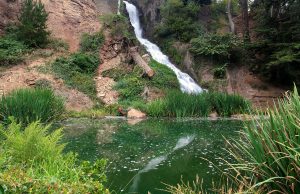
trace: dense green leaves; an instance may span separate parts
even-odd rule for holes
[[[171,37],[181,41],[187,42],[188,41],[202,32],[202,27],[197,20],[198,13],[200,9],[199,5],[191,1],[185,4],[182,0],[169,0],[161,7],[162,24],[157,27],[156,31],[156,35],[160,38],[164,38]]]
[[[191,40],[191,44],[192,44],[191,50],[195,55],[214,56],[223,56],[228,57],[233,49],[234,48],[240,45],[240,43],[239,39],[231,34],[220,35],[216,34],[205,34]]]
[[[50,33],[47,30],[47,26],[46,24],[48,16],[47,12],[45,10],[44,5],[40,2],[42,1],[29,0],[25,0],[22,4],[21,13],[19,19],[20,24],[18,25],[17,34],[18,39],[22,41],[27,45],[31,47],[43,47],[48,41],[48,37]]]
[[[282,1],[284,0],[274,1],[267,0],[265,1],[260,1],[252,5],[252,10],[256,24],[255,31],[258,38],[251,46],[251,50],[259,56],[255,62],[257,64],[253,66],[254,70],[260,72],[271,81],[287,84],[292,84],[294,81],[298,86],[300,83],[300,52],[299,48],[300,42],[300,3],[298,0],[294,0]]]
[[[69,58],[63,57],[59,58],[54,61],[51,66],[51,70],[55,73],[55,75],[64,80],[66,84],[72,87],[77,89],[95,99],[96,99],[96,89],[95,82],[93,77],[98,66],[100,62],[98,56],[95,54],[75,53],[68,57]]]
[[[81,40],[80,45],[82,53],[83,52],[98,52],[102,45],[103,45],[104,41],[104,35],[100,32],[93,34],[83,34]]]
[[[23,60],[23,55],[24,55],[27,49],[25,45],[22,43],[13,39],[6,37],[0,37],[0,66],[5,65],[9,65],[17,63]]]
[[[106,164],[106,160],[97,160],[93,165],[89,162],[83,162],[79,161],[74,153],[63,153],[66,144],[61,144],[62,138],[62,129],[51,130],[51,126],[45,126],[38,122],[34,122],[24,127],[12,120],[11,124],[6,127],[0,126],[0,154],[0,185],[5,189],[5,193],[54,193],[110,193],[104,188],[103,183],[107,180],[104,172]]]
[[[16,121],[21,123],[25,125],[31,122],[38,120],[42,122],[49,122],[54,120],[60,117],[64,111],[64,105],[62,99],[58,98],[51,90],[45,89],[20,89],[0,98],[0,121],[4,123],[4,124],[8,124],[10,121],[9,117],[13,116],[16,120]]]

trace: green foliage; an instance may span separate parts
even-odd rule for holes
[[[278,107],[268,111],[267,118],[259,112],[260,118],[256,119],[249,123],[245,123],[245,128],[242,134],[243,138],[230,143],[230,148],[229,153],[235,158],[237,162],[229,165],[232,170],[231,175],[228,175],[231,180],[236,184],[236,188],[244,184],[249,190],[252,189],[261,190],[261,193],[270,193],[274,192],[283,193],[293,193],[300,190],[300,183],[299,179],[300,169],[300,162],[299,158],[300,154],[300,137],[299,139],[300,127],[299,121],[300,115],[300,99],[296,88],[295,86],[294,92],[286,97],[284,100],[280,100]]]
[[[47,47],[52,49],[56,51],[67,51],[69,49],[69,45],[64,41],[60,39],[58,39],[52,38],[54,39],[50,39],[48,44]]]
[[[264,75],[269,81],[291,85],[295,82],[298,86],[300,83],[299,79],[300,75],[299,47],[300,43],[300,22],[299,18],[300,12],[300,2],[291,0],[286,1],[280,0],[275,2],[268,0],[254,3],[252,7],[255,23],[256,23],[255,30],[257,37],[254,43],[251,45],[249,50],[258,56],[254,62],[253,69]]]
[[[236,37],[231,34],[220,35],[216,34],[205,34],[191,40],[191,44],[192,44],[191,50],[195,55],[210,56],[214,56],[229,57],[233,48],[240,46],[240,42],[237,37]]]
[[[46,79],[39,79],[35,81],[35,85],[34,86],[35,88],[48,89],[52,89],[52,86],[50,81]]]
[[[96,89],[95,82],[93,78],[95,72],[99,64],[99,57],[95,54],[76,53],[71,55],[71,56],[67,58],[63,57],[59,58],[51,65],[52,69],[56,76],[64,80],[66,84],[81,91],[86,94],[95,99],[96,99]]]
[[[108,76],[116,80],[117,82],[114,88],[119,92],[119,96],[121,101],[126,100],[134,101],[141,98],[141,94],[144,90],[145,87],[154,87],[162,90],[173,89],[179,89],[179,84],[176,76],[173,71],[169,68],[151,59],[149,65],[155,72],[154,77],[150,79],[146,77],[143,77],[143,71],[139,66],[135,66],[132,71],[127,71],[123,69],[111,69],[107,71],[103,72],[103,75]]]
[[[209,101],[211,105],[213,110],[215,110],[218,114],[218,115],[226,117],[230,117],[231,115],[243,113],[247,113],[250,109],[250,103],[242,97],[236,94],[230,95],[224,93],[220,93],[214,92],[213,93],[209,93],[208,96],[207,100]]]
[[[179,83],[177,78],[175,74],[171,69],[164,65],[159,63],[154,60],[151,60],[149,64],[149,65],[155,72],[155,76],[151,79],[153,80],[149,81],[148,86],[151,86],[156,87],[162,89],[166,89],[179,88]]]
[[[177,40],[187,42],[194,37],[202,33],[202,27],[197,20],[197,18],[200,8],[199,4],[192,1],[185,3],[180,0],[167,0],[161,9],[162,24],[157,27],[156,32],[156,36],[160,38],[164,38],[171,37]]]
[[[229,117],[234,114],[243,113],[249,111],[249,105],[248,101],[237,95],[231,95],[220,93],[213,93],[191,94],[183,93],[179,91],[169,91],[165,98],[151,102],[147,106],[147,112],[149,116],[158,117],[207,117],[211,111],[215,111],[221,116]]]
[[[59,118],[64,111],[64,106],[63,102],[60,98],[56,97],[52,91],[47,89],[20,89],[13,92],[5,96],[0,99],[0,121],[4,123],[4,124],[8,124],[10,121],[9,117],[12,116],[16,119],[16,121],[21,123],[25,125],[31,122],[38,120],[42,122],[49,122]]]
[[[101,47],[103,44],[105,39],[103,33],[99,32],[98,33],[92,34],[83,34],[81,40],[80,45],[82,53],[83,52],[98,52]]]
[[[221,79],[227,78],[226,77],[226,65],[227,67],[226,63],[225,65],[218,67],[214,68],[213,71],[214,78]]]
[[[106,160],[99,160],[92,164],[88,162],[80,162],[74,153],[63,153],[65,145],[60,143],[62,140],[62,129],[58,129],[51,132],[50,126],[44,126],[38,122],[33,122],[23,129],[22,126],[13,121],[6,129],[0,126],[0,130],[2,142],[0,146],[1,154],[4,158],[4,162],[1,164],[0,183],[5,189],[7,193],[67,193],[110,193],[101,185],[106,179],[104,172]]]
[[[22,4],[21,13],[19,19],[20,25],[19,23],[17,35],[18,39],[22,41],[27,45],[31,47],[41,47],[45,46],[48,42],[48,37],[50,33],[47,30],[47,26],[46,24],[48,16],[43,4],[39,0],[38,2],[34,0],[25,0]]]
[[[0,37],[0,66],[4,65],[8,65],[15,64],[22,61],[23,59],[23,55],[27,50],[26,46],[22,43],[8,37]]]
[[[113,37],[125,37],[130,40],[135,40],[135,35],[132,34],[130,30],[130,25],[127,17],[117,14],[109,14],[102,16],[102,18],[101,19],[106,28],[110,29],[110,35]]]

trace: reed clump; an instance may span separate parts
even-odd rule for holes
[[[207,117],[211,112],[215,111],[221,116],[230,116],[234,114],[244,113],[248,111],[250,106],[249,102],[240,96],[236,95],[231,95],[223,93],[211,93],[191,94],[183,93],[179,91],[169,91],[164,99],[159,99],[153,102],[148,103],[147,112],[150,116],[157,117]]]
[[[247,190],[260,190],[264,193],[289,193],[293,194],[300,190],[300,104],[300,99],[296,88],[295,86],[294,92],[288,95],[283,100],[279,100],[279,105],[273,110],[269,110],[267,114],[267,119],[263,118],[266,115],[261,115],[261,118],[245,124],[245,130],[241,132],[242,138],[236,141],[227,141],[231,146],[229,153],[236,159],[237,163],[229,164],[232,173],[228,176],[238,185],[242,184],[247,186]]]
[[[44,123],[52,121],[59,118],[63,113],[65,109],[64,106],[63,100],[55,95],[52,90],[46,89],[40,89],[22,89],[16,90],[9,94],[0,98],[0,121],[5,124],[8,124],[10,121],[9,117],[15,117],[16,121],[21,123],[25,125],[34,121],[39,120]]]

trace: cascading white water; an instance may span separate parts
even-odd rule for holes
[[[131,24],[134,28],[135,34],[140,43],[145,46],[146,50],[149,52],[153,59],[162,64],[163,64],[167,66],[174,71],[178,79],[182,91],[188,93],[200,93],[203,91],[201,87],[187,74],[183,72],[180,71],[175,65],[171,63],[168,57],[164,54],[162,52],[158,46],[146,39],[142,37],[142,29],[140,23],[138,11],[136,7],[132,4],[126,1],[122,1],[126,4],[126,9],[129,15],[130,20]]]

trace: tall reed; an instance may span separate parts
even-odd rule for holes
[[[165,98],[149,103],[148,106],[147,113],[151,116],[157,117],[161,116],[168,117],[207,117],[212,111],[216,111],[220,116],[230,116],[234,114],[243,113],[248,111],[250,106],[249,102],[240,96],[236,95],[231,95],[223,93],[211,93],[191,94],[183,93],[179,91],[169,91],[165,97]]]
[[[0,121],[6,124],[10,122],[9,117],[13,116],[17,121],[25,125],[31,122],[38,120],[42,122],[48,122],[59,118],[64,111],[64,105],[63,100],[54,95],[54,94],[51,90],[45,89],[20,89],[0,98]]]
[[[284,100],[280,100],[277,108],[268,111],[267,118],[264,118],[265,115],[261,115],[261,118],[253,120],[251,123],[245,124],[245,130],[241,133],[242,137],[240,140],[228,142],[231,146],[229,153],[236,159],[237,163],[229,164],[233,173],[228,175],[238,185],[242,184],[247,186],[247,190],[260,190],[264,193],[288,193],[295,194],[300,191],[300,106],[300,99],[296,88],[295,86],[294,92],[286,97]]]

